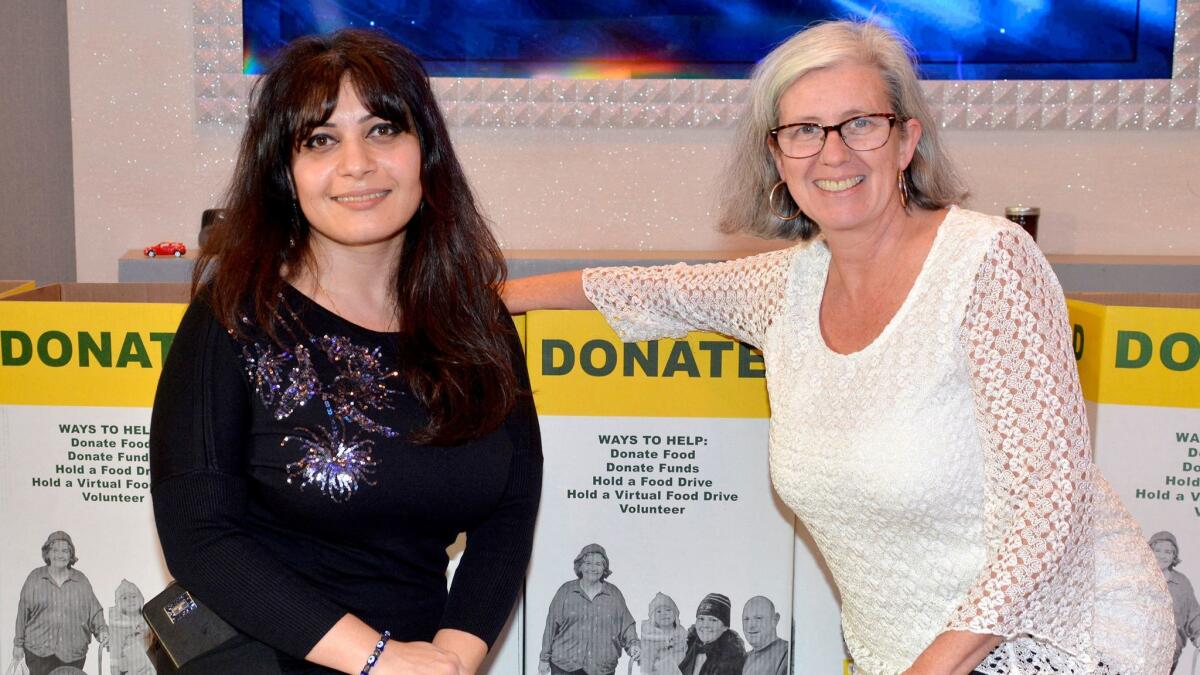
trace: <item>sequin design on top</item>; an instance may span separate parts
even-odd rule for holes
[[[335,502],[345,502],[363,485],[376,485],[371,478],[377,462],[373,456],[374,440],[361,437],[360,432],[392,439],[399,433],[373,418],[371,414],[392,408],[391,396],[396,393],[389,384],[399,373],[384,368],[380,348],[368,349],[341,335],[311,335],[300,339],[292,328],[300,320],[292,313],[293,322],[278,321],[297,342],[289,349],[268,343],[252,343],[243,347],[243,358],[247,375],[259,399],[276,420],[287,419],[313,399],[318,398],[324,407],[327,426],[301,427],[282,439],[280,447],[295,446],[304,453],[301,458],[287,465],[287,482],[303,489],[312,485]],[[321,381],[313,358],[322,358],[331,366],[334,374],[331,380]]]
[[[301,344],[291,351],[276,351],[258,344],[243,347],[243,356],[248,374],[260,399],[276,420],[281,420],[291,415],[297,408],[301,407],[319,391],[320,385],[307,348]]]
[[[339,372],[327,390],[326,400],[333,404],[333,414],[349,422],[354,422],[369,432],[392,438],[398,435],[395,431],[371,419],[363,410],[382,410],[391,408],[388,398],[391,393],[386,381],[398,374],[393,371],[386,373],[380,362],[381,357],[379,348],[370,349],[354,344],[347,337],[323,335],[316,342],[330,362],[338,367]]]
[[[305,453],[302,458],[287,465],[288,483],[298,482],[301,489],[313,485],[334,501],[340,503],[347,501],[362,484],[373,485],[377,484],[371,478],[376,464],[371,452],[374,444],[370,439],[346,438],[344,424],[329,410],[330,428],[319,427],[315,429],[303,428],[297,429],[298,434],[285,436],[280,446],[295,442]]]

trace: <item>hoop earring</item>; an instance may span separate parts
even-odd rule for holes
[[[911,191],[904,170],[899,170],[897,180],[900,202],[903,209],[907,210],[911,199]]]
[[[781,179],[771,188],[768,197],[768,209],[773,216],[783,221],[791,221],[803,215],[802,210],[797,206],[796,212],[790,216],[782,215],[776,210],[775,203],[775,196],[780,187],[786,185],[785,181]]]

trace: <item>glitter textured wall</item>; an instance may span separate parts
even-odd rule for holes
[[[506,248],[570,249],[725,250],[761,249],[769,243],[720,236],[712,230],[717,205],[714,187],[730,137],[729,122],[740,106],[739,82],[648,83],[439,80],[437,85],[453,122],[457,148]],[[1200,137],[1195,113],[1200,70],[1200,0],[1180,0],[1174,80],[1141,82],[931,83],[951,149],[975,189],[969,207],[997,213],[1008,203],[1032,203],[1043,207],[1042,245],[1053,253],[1200,254]],[[240,69],[239,0],[105,0],[70,0],[69,11],[78,276],[81,281],[115,280],[117,257],[127,249],[169,237],[194,243],[201,209],[215,204],[231,169],[247,81]]]

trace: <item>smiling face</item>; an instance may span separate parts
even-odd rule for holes
[[[921,132],[920,122],[898,120],[885,145],[871,151],[853,151],[844,143],[837,132],[829,132],[821,152],[811,157],[796,159],[784,156],[772,142],[770,147],[776,166],[797,205],[827,233],[851,229],[880,222],[902,212],[897,185],[897,174],[910,162]],[[784,92],[779,101],[779,125],[807,122],[823,125],[835,125],[857,115],[894,112],[883,80],[877,68],[853,61],[811,71],[800,77]]]
[[[745,637],[752,647],[758,648],[768,645],[777,638],[777,625],[780,617],[769,600],[762,597],[756,597],[748,601],[743,611],[742,624]]]
[[[581,577],[582,580],[589,583],[598,583],[603,577],[603,573],[606,567],[604,556],[598,553],[588,553],[581,559],[579,564]]]
[[[120,593],[116,597],[116,605],[121,612],[127,615],[136,615],[140,612],[142,604],[139,595],[135,592]]]
[[[1173,563],[1177,553],[1174,545],[1167,541],[1156,541],[1151,547],[1160,570],[1165,572]]]
[[[57,569],[66,569],[70,564],[72,555],[70,546],[67,542],[59,540],[52,543],[47,550],[47,555],[50,567]]]
[[[661,604],[654,609],[651,618],[655,626],[661,628],[668,628],[674,626],[676,621],[675,611],[665,604]]]
[[[704,615],[696,617],[695,627],[697,635],[702,642],[709,643],[717,639],[728,628],[721,620],[711,616]]]
[[[407,123],[380,119],[367,110],[350,82],[343,78],[339,91],[337,104],[329,119],[312,131],[293,155],[292,170],[296,195],[301,209],[310,226],[310,243],[314,248],[394,246],[398,254],[406,226],[418,209],[422,196],[420,143]]]

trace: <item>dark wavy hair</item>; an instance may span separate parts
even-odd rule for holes
[[[253,88],[235,171],[224,201],[224,217],[215,224],[196,265],[192,285],[193,295],[203,291],[221,325],[242,338],[248,333],[240,318],[248,312],[255,327],[277,340],[279,295],[285,285],[282,270],[299,270],[309,263],[309,225],[293,199],[290,162],[303,140],[333,114],[342,80],[347,78],[370,113],[416,135],[421,147],[422,206],[408,222],[394,280],[400,339],[409,360],[402,376],[430,414],[429,424],[412,437],[417,442],[450,445],[489,433],[505,419],[521,393],[516,373],[518,362],[511,343],[511,323],[497,293],[506,276],[505,260],[477,204],[452,147],[424,67],[412,52],[377,32],[345,29],[329,35],[298,38],[287,46]]]

